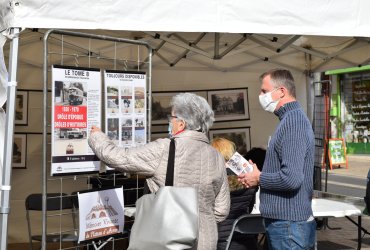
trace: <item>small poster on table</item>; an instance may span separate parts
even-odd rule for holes
[[[62,175],[100,171],[100,162],[89,146],[88,141],[91,126],[96,126],[101,127],[101,76],[100,69],[82,68],[62,66],[53,66],[52,69],[52,153],[51,175]]]
[[[79,215],[79,242],[84,241],[90,241],[123,233],[124,221],[124,209],[123,188],[118,188],[81,193],[78,193]]]

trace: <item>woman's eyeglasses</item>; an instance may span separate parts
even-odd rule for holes
[[[167,115],[167,118],[169,122],[174,118],[179,118],[177,116],[171,115]]]

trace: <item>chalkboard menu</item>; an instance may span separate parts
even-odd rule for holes
[[[353,91],[352,92],[353,96],[352,103],[352,114],[354,126],[354,130],[359,132],[359,136],[362,140],[357,142],[368,142],[368,130],[370,127],[370,80],[359,80],[357,81],[353,81],[352,84]]]
[[[330,168],[332,169],[332,166],[335,165],[346,165],[346,168],[348,168],[346,152],[345,147],[344,140],[340,138],[332,138],[334,139],[329,139],[329,145],[328,143],[329,151],[328,149],[329,153]]]
[[[369,142],[370,118],[370,80],[368,76],[347,77],[344,82],[344,92],[343,90],[345,106],[346,106],[344,113],[344,136],[346,140],[347,146],[349,146],[350,153],[352,151],[351,147],[356,145],[351,146],[347,144],[350,143],[355,144],[359,143],[363,143],[367,144]]]

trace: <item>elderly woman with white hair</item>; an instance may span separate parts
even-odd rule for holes
[[[175,152],[174,186],[183,186],[193,187],[198,190],[199,218],[199,231],[197,250],[216,250],[218,236],[216,223],[225,219],[229,212],[230,200],[229,190],[223,157],[209,144],[207,133],[214,120],[214,113],[205,99],[194,94],[188,93],[182,93],[173,97],[171,102],[172,112],[168,116],[170,137],[174,138],[176,147]],[[170,138],[160,139],[139,147],[132,148],[127,151],[115,145],[101,130],[93,126],[89,140],[89,145],[100,159],[108,165],[119,170],[142,175],[147,177],[147,183],[151,192],[157,191],[160,187],[165,185],[165,179],[169,152]]]

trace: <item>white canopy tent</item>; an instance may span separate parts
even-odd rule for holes
[[[337,36],[370,36],[369,24],[370,18],[368,14],[370,3],[365,0],[357,0],[349,2],[344,0],[313,0],[308,2],[296,0],[290,1],[278,0],[274,1],[268,0],[262,0],[255,2],[238,0],[230,1],[224,1],[208,0],[199,2],[195,0],[179,1],[157,0],[158,1],[144,0],[138,2],[123,0],[113,1],[109,0],[92,2],[87,0],[75,1],[71,0],[61,1],[49,1],[45,0],[23,1],[10,0],[3,1],[0,30],[11,27],[74,29],[94,29],[140,31],[170,31],[193,32],[245,33],[284,34],[295,34]]]
[[[132,2],[123,0],[119,1],[100,1],[93,4],[89,1],[72,1],[52,2],[44,0],[38,1],[16,1],[6,0],[1,3],[0,18],[0,31],[6,31],[9,27],[36,28],[43,33],[48,29],[92,29],[107,35],[138,39],[151,42],[158,62],[155,67],[175,66],[185,56],[197,64],[222,72],[241,70],[247,66],[262,61],[273,62],[298,71],[310,70],[314,71],[330,69],[338,65],[329,65],[334,59],[341,62],[338,66],[351,67],[367,64],[370,56],[359,51],[369,45],[370,30],[368,29],[370,21],[367,11],[370,6],[370,2],[363,0],[352,1],[350,5],[346,0],[326,1],[315,0],[306,3],[302,1],[262,0],[257,3],[240,1],[180,1],[169,1],[165,0]],[[307,54],[313,57],[308,68],[304,60],[297,63],[297,55]],[[36,65],[41,68],[42,63],[29,58],[25,59],[20,55],[21,62]],[[35,33],[32,38],[28,33],[22,44],[35,42],[40,34]]]
[[[340,57],[343,54],[367,45],[369,41],[366,37],[370,37],[369,23],[370,19],[367,12],[370,6],[370,2],[363,0],[352,1],[350,5],[346,0],[326,1],[315,0],[306,3],[302,1],[262,0],[257,3],[240,1],[225,2],[221,1],[171,1],[165,0],[132,2],[123,0],[119,1],[100,1],[93,4],[89,1],[74,1],[70,0],[59,2],[42,0],[38,1],[24,1],[6,0],[1,3],[0,18],[0,31],[4,31],[11,27],[47,29],[82,29],[105,30],[108,35],[119,34],[118,31],[129,31],[124,35],[147,40],[153,39],[153,48],[165,46],[169,44],[197,55],[191,58],[202,57],[198,62],[206,66],[213,65],[215,70],[225,71],[234,70],[247,63],[251,64],[261,60],[273,60],[289,54],[286,50],[310,54],[313,58],[311,70],[319,70],[332,59],[342,60],[348,67],[366,64],[368,58],[354,60]],[[220,60],[230,56],[230,51],[233,56],[243,53],[244,58],[240,63],[226,67],[221,66],[213,60]],[[175,61],[164,55],[162,50],[156,54],[167,66],[172,66]],[[181,52],[173,51],[172,57],[181,56]],[[211,32],[215,33],[211,44],[209,37]],[[255,60],[245,60],[245,54]],[[296,70],[305,70],[304,66],[298,66]],[[191,32],[192,36],[188,36],[185,32]],[[262,51],[255,50],[257,45]],[[25,42],[35,42],[31,39]],[[181,36],[175,32],[182,32]],[[209,44],[202,47],[202,43]],[[293,67],[296,63],[287,66]],[[165,45],[160,44],[165,41]]]
[[[121,0],[92,2],[87,0],[75,1],[69,0],[59,1],[34,0],[30,1],[3,0],[0,4],[0,44],[5,56],[9,55],[9,75],[6,73],[3,54],[0,52],[0,108],[6,99],[4,89],[8,91],[8,111],[14,111],[17,61],[42,69],[42,62],[18,53],[18,28],[27,29],[19,34],[26,36],[24,44],[32,44],[40,38],[47,29],[89,29],[107,35],[139,39],[149,42],[154,49],[153,69],[176,67],[184,69],[220,71],[225,72],[239,72],[245,70],[249,65],[267,62],[301,72],[321,71],[338,67],[351,67],[368,64],[370,60],[370,54],[363,51],[369,50],[370,24],[370,2],[365,0],[357,0],[349,2],[345,0],[320,0],[306,1],[262,0],[257,2],[204,0],[200,1],[191,0],[187,1],[150,0],[136,1]],[[6,120],[5,124],[0,124],[0,140],[6,141],[0,155],[2,168],[1,209],[1,250],[6,248],[7,220],[9,208],[10,177],[5,175],[10,172],[14,122],[13,112],[8,112],[6,119],[4,113],[0,113],[1,119]],[[12,41],[11,46],[2,48],[6,37]],[[112,52],[99,47],[99,54]],[[71,41],[72,46],[76,45]]]

